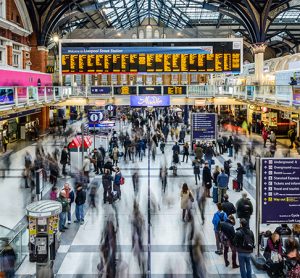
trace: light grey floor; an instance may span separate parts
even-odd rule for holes
[[[159,277],[165,274],[175,274],[179,277],[192,277],[186,235],[190,227],[181,221],[180,194],[182,183],[186,182],[194,191],[195,185],[190,158],[188,163],[181,163],[178,170],[178,177],[173,177],[170,170],[169,174],[167,192],[162,194],[158,175],[161,164],[166,163],[170,166],[172,144],[168,144],[166,148],[166,156],[162,155],[159,150],[155,161],[150,161],[151,219],[151,276]],[[110,217],[115,218],[116,214],[112,206],[102,202],[102,187],[100,186],[98,192],[97,210],[86,207],[85,224],[81,226],[72,223],[69,230],[62,235],[62,241],[54,267],[57,277],[95,277],[98,271],[96,267],[100,260],[99,248],[104,222]],[[131,276],[140,276],[140,270],[131,249],[131,217],[134,196],[132,187],[131,176],[134,169],[139,168],[140,177],[140,190],[138,200],[141,211],[144,216],[146,227],[144,235],[144,245],[147,246],[147,216],[148,210],[147,206],[148,200],[148,162],[145,157],[142,162],[126,163],[122,160],[120,164],[122,172],[126,179],[126,183],[122,187],[122,200],[116,203],[117,214],[119,226],[117,235],[118,241],[119,259],[124,270],[124,277]],[[30,202],[30,194],[22,187],[20,178],[25,150],[34,151],[35,146],[30,146],[13,154],[11,170],[8,177],[0,180],[0,202],[2,206],[0,213],[0,223],[11,228],[24,217],[25,206]],[[205,216],[206,220],[204,225],[201,224],[199,211],[194,208],[196,232],[200,234],[205,248],[204,258],[207,277],[220,277],[227,276],[240,277],[239,270],[225,267],[223,257],[215,254],[215,240],[211,221],[216,208],[212,200],[208,198]],[[18,270],[17,275],[28,277],[35,275],[35,264],[29,262],[27,257],[24,262]],[[249,177],[246,188],[254,205],[255,205],[255,177]],[[229,190],[230,200],[234,203],[240,198],[241,194]],[[52,140],[48,139],[44,145],[49,151],[53,148]],[[224,159],[228,159],[226,154],[216,159],[216,163],[221,165]],[[268,277],[263,273],[259,272],[253,267],[253,273],[258,277]],[[250,222],[251,228],[255,231],[255,220],[253,216]],[[277,155],[281,156],[284,149],[279,146]],[[101,184],[101,177],[96,177],[97,181]],[[245,146],[248,138],[243,138]],[[237,161],[241,161],[242,157],[238,156]],[[148,255],[145,251],[146,260]]]

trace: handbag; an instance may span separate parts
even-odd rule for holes
[[[194,199],[191,193],[189,191],[189,200],[192,202],[194,202]]]

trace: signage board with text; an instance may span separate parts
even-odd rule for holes
[[[300,223],[300,159],[292,158],[261,158],[261,221],[263,224],[282,223]]]
[[[216,140],[217,134],[217,115],[214,113],[192,113],[192,139],[195,140]]]

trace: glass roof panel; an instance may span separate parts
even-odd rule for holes
[[[178,27],[191,27],[195,24],[217,24],[220,16],[219,12],[214,11],[204,10],[202,6],[205,0],[148,0],[110,0],[109,2],[106,0],[97,0],[99,4],[104,3],[106,4],[102,8],[102,13],[106,16],[107,22],[110,27],[121,28],[130,28],[134,27],[148,17],[154,18],[158,23],[166,26],[175,28]],[[222,19],[230,20],[233,22],[235,21],[227,16]]]

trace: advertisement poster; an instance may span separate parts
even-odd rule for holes
[[[14,103],[14,92],[13,88],[0,88],[0,105],[14,104],[12,103]]]
[[[217,135],[217,115],[214,113],[193,113],[192,116],[192,139],[195,140],[215,140]]]
[[[261,193],[262,191],[261,200],[261,218],[263,224],[282,223],[300,223],[300,159],[296,159],[288,158],[284,159],[268,158],[263,158],[261,161]]]
[[[130,103],[131,107],[157,107],[170,106],[170,96],[130,96]]]

